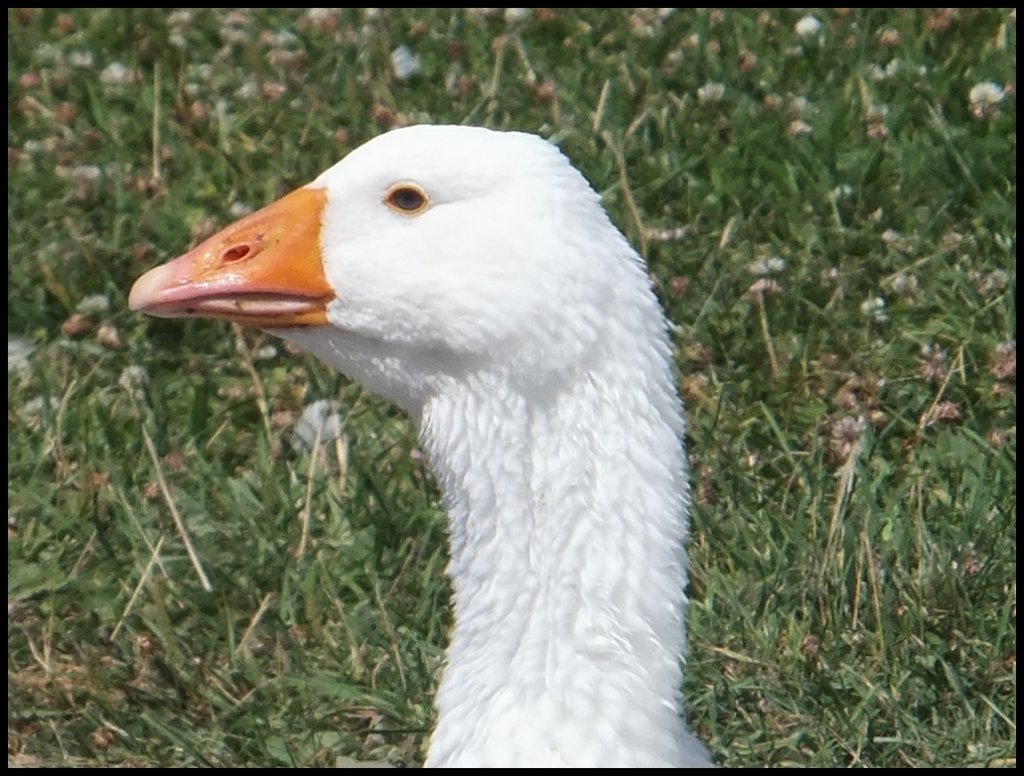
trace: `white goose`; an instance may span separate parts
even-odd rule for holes
[[[676,393],[666,323],[639,257],[606,216],[594,191],[556,147],[533,135],[456,126],[416,126],[390,132],[366,143],[308,185],[234,224],[134,283],[129,306],[157,316],[222,318],[271,330],[403,407],[414,421],[443,492],[449,519],[455,623],[437,699],[438,718],[427,766],[710,766],[710,756],[681,720],[688,495],[681,406]]]

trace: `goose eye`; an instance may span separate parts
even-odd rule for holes
[[[386,204],[395,211],[405,215],[416,215],[424,211],[430,202],[426,194],[419,186],[409,183],[399,183],[390,188],[385,197]]]

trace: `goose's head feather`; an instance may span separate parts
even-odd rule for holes
[[[275,330],[410,409],[416,406],[445,379],[499,360],[512,380],[543,383],[579,366],[579,360],[606,341],[609,309],[629,312],[636,305],[616,302],[639,291],[657,328],[661,320],[633,251],[607,218],[593,189],[555,146],[533,135],[469,127],[415,126],[392,131],[366,143],[304,187],[222,231],[182,257],[141,277],[131,292],[130,307],[165,316],[218,317]],[[329,336],[307,330],[329,326]]]

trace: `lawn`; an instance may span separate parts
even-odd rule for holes
[[[9,756],[15,763],[160,766],[325,766],[372,759],[412,765],[422,761],[449,622],[445,527],[436,489],[407,419],[390,405],[269,336],[216,322],[151,320],[126,309],[134,278],[232,220],[304,183],[371,136],[407,123],[465,123],[535,132],[555,141],[594,184],[614,220],[648,260],[658,293],[673,323],[694,485],[687,714],[723,766],[979,766],[1016,765],[1016,15],[1004,10],[923,11],[403,10],[287,11],[15,10],[8,11],[8,402]],[[334,419],[319,436],[308,429],[316,409]]]

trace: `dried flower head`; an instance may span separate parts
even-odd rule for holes
[[[372,117],[375,123],[381,127],[390,127],[394,125],[396,121],[396,113],[389,107],[380,103],[375,103],[372,109]]]
[[[549,104],[553,102],[557,95],[557,88],[553,81],[547,80],[542,80],[533,88],[533,94],[536,101],[542,104]]]
[[[930,426],[939,423],[948,423],[950,424],[958,422],[962,419],[962,411],[960,405],[956,402],[948,400],[938,403],[925,412],[923,425]]]
[[[968,279],[980,296],[987,301],[996,295],[1004,291],[1009,281],[1009,275],[1005,270],[997,269],[990,272],[983,272],[975,270],[968,273]]]
[[[695,490],[695,499],[696,503],[702,506],[713,506],[717,501],[717,491],[709,467],[703,465],[698,467],[697,476],[697,486]]]
[[[138,80],[138,75],[136,72],[120,62],[115,61],[106,66],[100,74],[99,79],[102,84],[107,85],[124,85],[132,83]]]
[[[897,47],[901,42],[901,36],[899,32],[892,28],[885,28],[879,35],[879,40],[882,46],[889,48]]]
[[[883,378],[879,378],[871,376],[862,377],[858,375],[854,375],[844,382],[837,392],[835,398],[836,405],[845,410],[861,410],[873,408],[879,404],[881,392],[887,381]]]
[[[985,81],[977,84],[970,89],[968,96],[970,114],[980,120],[998,115],[1000,104],[1006,96],[1005,90],[999,85],[991,81]]]
[[[306,26],[324,33],[332,33],[337,30],[339,23],[339,13],[336,9],[322,8],[311,8],[304,13],[300,20],[300,26]]]
[[[656,14],[651,12],[655,9],[635,9],[633,13],[627,18],[627,25],[630,31],[635,35],[641,37],[652,37],[655,33],[658,21]]]
[[[1007,441],[1011,433],[1006,429],[993,429],[986,435],[986,441],[993,447],[1002,447]]]
[[[29,90],[39,87],[42,83],[42,78],[38,72],[30,70],[31,71],[26,71],[19,76],[18,81],[19,86],[24,89]]]
[[[1015,339],[1003,342],[996,346],[993,354],[991,372],[999,380],[1015,381],[1016,367],[1016,345]]]
[[[418,54],[407,46],[403,45],[394,49],[391,53],[391,63],[395,77],[400,81],[404,81],[408,80],[419,73],[422,69],[422,61]]]
[[[845,410],[853,410],[861,407],[861,401],[859,396],[860,386],[860,380],[856,376],[846,381],[837,391],[835,399],[837,406]]]
[[[82,335],[91,330],[92,324],[87,315],[77,312],[71,315],[62,323],[60,328],[62,333],[70,337],[77,337]]]
[[[754,274],[763,276],[778,273],[785,269],[786,264],[785,260],[778,256],[770,256],[757,259],[746,266],[748,271]]]
[[[865,418],[861,416],[857,417],[847,416],[831,424],[829,431],[829,444],[830,450],[835,458],[839,463],[843,463],[860,452],[861,442],[866,425]]]
[[[934,384],[943,382],[948,374],[948,354],[943,348],[929,344],[924,344],[921,349],[922,357],[919,361],[919,372],[925,381]]]
[[[328,400],[322,399],[310,403],[304,408],[301,416],[295,426],[295,436],[293,440],[293,446],[297,451],[314,449],[318,439],[321,444],[341,437],[344,432],[344,423],[334,404]]]
[[[244,83],[235,90],[235,96],[240,99],[247,100],[253,99],[259,94],[259,88],[255,78],[247,78]]]
[[[813,130],[812,126],[799,118],[790,122],[786,130],[788,135],[795,138],[802,137],[811,134]]]
[[[969,577],[974,576],[981,572],[983,565],[977,556],[976,548],[973,542],[969,542],[964,547],[961,553],[958,563],[954,561],[954,569],[958,567],[962,574]]]
[[[942,33],[949,29],[957,12],[956,8],[940,8],[930,15],[925,22],[925,28],[929,31],[938,33]]]
[[[531,17],[531,11],[527,8],[506,8],[504,11],[504,19],[507,25],[517,25],[526,21]]]
[[[84,315],[89,315],[107,313],[110,309],[110,300],[105,294],[94,294],[85,297],[80,300],[76,307],[76,311]]]
[[[147,370],[142,365],[128,365],[121,373],[118,380],[118,385],[134,400],[139,401],[143,399],[145,390],[149,379]]]
[[[822,27],[820,20],[816,17],[812,15],[805,15],[796,22],[794,29],[797,35],[801,37],[806,38],[816,35],[821,31]]]
[[[887,126],[884,122],[869,123],[865,131],[866,137],[870,140],[878,142],[886,140],[889,136],[889,130]]]
[[[900,271],[883,282],[883,287],[908,299],[912,299],[918,290],[918,281],[916,275],[910,274],[906,272]]]
[[[816,656],[821,646],[821,642],[820,638],[812,634],[808,634],[801,640],[800,651],[805,657],[812,658]]]
[[[860,306],[861,313],[867,318],[879,322],[884,322],[888,321],[888,315],[886,311],[886,303],[884,299],[880,297],[872,297],[864,301]]]
[[[23,339],[9,334],[8,339],[8,373],[21,371],[27,368],[29,364],[29,357],[33,349],[31,345]]]
[[[105,725],[94,729],[90,734],[90,739],[92,746],[101,751],[108,749],[116,740],[116,735],[113,730]]]
[[[269,102],[276,101],[285,95],[287,91],[287,87],[284,83],[276,81],[265,81],[262,85],[261,91],[264,99]]]
[[[699,102],[707,104],[713,104],[719,102],[723,97],[725,90],[725,85],[717,82],[709,82],[698,88],[697,94]]]
[[[105,347],[112,350],[121,350],[124,346],[124,342],[117,327],[111,322],[108,321],[101,324],[96,335],[96,340]]]

